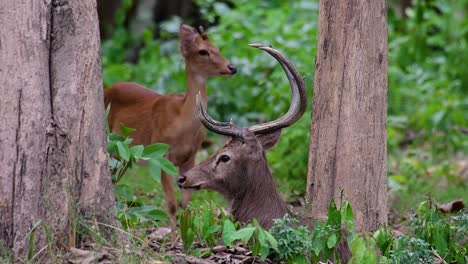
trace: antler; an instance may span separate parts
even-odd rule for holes
[[[250,126],[248,129],[256,134],[265,134],[291,125],[297,121],[302,116],[306,109],[307,99],[305,88],[305,84],[301,76],[291,62],[283,55],[278,51],[268,46],[260,44],[250,44],[249,46],[261,49],[265,51],[275,58],[281,65],[286,74],[290,84],[293,97],[289,110],[285,115],[273,121],[261,124]],[[209,116],[203,107],[198,94],[197,96],[197,106],[199,119],[206,128],[216,133],[237,138],[242,138],[241,129],[230,122],[220,122],[213,119]]]

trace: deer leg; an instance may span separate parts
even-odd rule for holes
[[[185,209],[190,201],[191,201],[192,196],[193,192],[194,191],[190,190],[183,189],[182,192],[182,207]]]
[[[181,190],[182,194],[182,207],[185,209],[190,201],[192,197],[193,191],[188,189],[183,189]],[[195,163],[195,157],[191,157],[190,159],[179,168],[180,172],[181,175],[193,167],[194,167]]]
[[[176,241],[176,233],[177,229],[176,222],[176,217],[177,207],[176,198],[172,181],[172,176],[164,172],[162,172],[161,179],[163,187],[165,194],[169,215],[169,218],[171,231],[171,235],[172,241]]]

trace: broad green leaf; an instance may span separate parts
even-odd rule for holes
[[[265,236],[266,242],[267,240],[270,246],[270,247],[276,251],[278,251],[278,243],[276,239],[267,231],[263,229],[260,229],[260,232]]]
[[[223,227],[223,233],[222,235],[224,244],[229,247],[231,247],[233,242],[232,237],[233,235],[236,231],[234,224],[228,219],[227,218],[224,222]]]
[[[267,245],[261,245],[260,252],[260,256],[262,260],[265,260],[268,256],[270,253],[270,247]]]
[[[353,211],[351,206],[348,201],[344,201],[341,207],[341,218],[342,224],[344,223],[349,232],[354,230],[354,220]]]
[[[337,241],[338,243],[336,234],[333,234],[329,236],[327,242],[327,247],[330,249],[336,246],[337,243]]]
[[[161,143],[158,143],[154,144],[146,146],[143,152],[143,158],[148,159],[154,158],[156,157],[160,157],[164,156],[167,152],[169,148],[169,145]]]
[[[207,230],[206,232],[209,234],[213,234],[219,231],[220,229],[221,231],[221,226],[217,225],[211,225]]]
[[[130,151],[131,153],[137,162],[140,158],[141,159],[143,153],[144,147],[143,145],[137,145],[132,147],[131,146]]]
[[[178,175],[178,171],[176,167],[169,161],[166,158],[162,157],[158,157],[152,160],[156,165],[157,163],[159,167],[167,173],[173,175]]]
[[[153,210],[149,212],[148,211],[148,216],[153,219],[156,220],[163,221],[168,219],[168,216],[166,212],[162,210],[156,209]]]
[[[159,182],[161,181],[161,168],[160,164],[156,162],[153,160],[149,160],[148,165],[149,163],[150,173],[151,177],[156,181]]]
[[[128,137],[130,133],[134,132],[135,130],[136,132],[136,129],[127,127],[122,124],[120,124],[119,129],[120,127],[120,131],[123,136],[124,137]]]
[[[116,142],[114,141],[108,141],[107,150],[110,155],[114,154],[117,151],[116,146]]]
[[[167,220],[167,215],[164,211],[157,209],[157,207],[153,205],[143,205],[145,206],[138,207],[134,207],[129,210],[129,213],[132,213],[142,218],[154,220]]]
[[[122,142],[118,141],[120,142],[116,142],[117,150],[118,155],[123,159],[126,161],[129,161],[130,157],[130,152],[128,146],[129,145],[126,145]]]
[[[390,230],[389,230],[385,228],[382,228],[378,230],[373,234],[373,237],[376,243],[382,254],[383,255],[389,255],[389,251],[393,238]]]
[[[327,242],[323,239],[318,239],[314,241],[313,240],[312,246],[312,250],[315,254],[315,256],[318,256],[325,247],[326,243]]]
[[[270,248],[272,248],[276,251],[278,250],[277,248],[278,244],[275,238],[267,231],[260,227],[259,226],[258,233],[258,242],[260,245],[260,250],[259,254],[262,259],[266,259],[268,256],[270,252]]]
[[[112,134],[109,134],[109,140],[114,141],[122,141],[122,142],[126,139],[120,135],[114,133],[110,133]]]
[[[254,227],[245,227],[241,229],[232,234],[230,239],[233,241],[237,240],[241,240],[245,243],[247,243],[249,241],[253,234],[256,228]]]
[[[328,210],[328,218],[326,222],[328,226],[329,225],[330,225],[334,227],[339,227],[341,224],[341,213],[337,208],[334,200],[333,199],[330,203]]]
[[[298,256],[294,256],[291,260],[292,261],[288,261],[288,263],[299,264],[305,264],[310,263],[306,260],[308,259],[303,255],[296,255]]]

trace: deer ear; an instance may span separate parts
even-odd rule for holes
[[[192,27],[184,24],[181,24],[179,29],[180,49],[181,53],[185,56],[188,55],[189,50],[195,40],[195,38],[198,34],[195,28]]]
[[[270,133],[264,134],[260,134],[256,135],[257,139],[260,143],[265,151],[266,150],[267,150],[274,146],[278,141],[279,141],[281,133],[281,129],[279,129]]]

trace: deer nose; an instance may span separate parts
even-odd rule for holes
[[[184,175],[180,175],[177,181],[177,183],[180,189],[182,186],[182,185],[186,180],[186,176]]]
[[[227,66],[231,73],[231,74],[235,74],[237,71],[236,66],[235,66],[231,64],[230,64]]]

